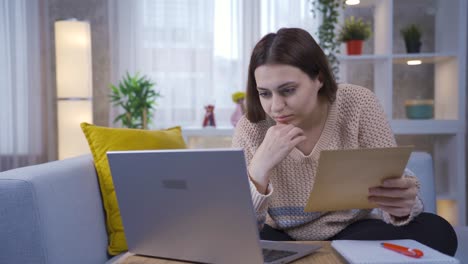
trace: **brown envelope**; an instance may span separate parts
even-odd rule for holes
[[[403,147],[364,149],[338,150],[333,150],[321,151],[319,161],[317,173],[314,185],[311,191],[308,202],[304,210],[306,212],[329,211],[352,209],[366,209],[378,207],[375,204],[368,202],[369,188],[381,185],[384,179],[402,176],[413,148],[412,146],[407,146]]]

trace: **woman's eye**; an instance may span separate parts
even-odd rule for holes
[[[263,92],[259,91],[259,96],[262,97],[268,97],[269,95],[269,93],[267,92]]]
[[[294,93],[295,92],[295,88],[285,88],[287,89],[283,89],[282,92],[283,95],[289,95]]]

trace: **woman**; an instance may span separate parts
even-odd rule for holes
[[[354,210],[306,213],[304,208],[314,182],[320,150],[336,149],[396,147],[395,139],[382,108],[374,94],[368,89],[348,84],[336,85],[324,53],[309,33],[301,29],[284,28],[275,33],[271,33],[259,40],[252,53],[249,68],[247,88],[247,113],[237,124],[232,146],[243,148],[246,156],[253,200],[262,239],[271,240],[327,240],[346,239],[365,240],[414,239],[450,255],[454,255],[457,247],[457,240],[454,230],[444,219],[432,214],[422,213],[423,205],[418,197],[419,181],[408,169],[403,177],[387,180],[380,186],[369,189],[369,200],[377,205],[377,215],[371,214],[371,210]]]

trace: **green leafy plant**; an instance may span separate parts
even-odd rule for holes
[[[338,23],[339,11],[344,9],[345,5],[345,0],[311,0],[313,7],[311,11],[315,17],[318,10],[322,16],[322,22],[319,27],[318,34],[319,44],[324,51],[328,59],[331,68],[336,78],[337,78],[339,71],[339,62],[336,56],[336,54],[340,53],[340,46],[336,39],[335,30]]]
[[[125,111],[115,118],[113,122],[116,123],[120,121],[123,127],[132,128],[138,128],[147,129],[152,117],[156,104],[157,106],[156,99],[162,95],[153,89],[154,83],[145,76],[140,77],[138,73],[132,76],[127,72],[123,79],[119,82],[118,86],[110,84],[111,91],[110,98],[114,106],[119,106]]]
[[[421,36],[422,34],[420,29],[417,25],[413,24],[411,24],[406,27],[402,28],[400,32],[405,42],[406,49],[408,53],[419,53],[421,48]]]
[[[368,23],[364,22],[361,18],[356,19],[353,15],[345,20],[344,24],[341,29],[339,35],[338,40],[341,42],[345,42],[353,40],[367,40],[371,35],[371,28],[370,23]]]
[[[402,28],[400,32],[405,41],[409,42],[411,41],[420,42],[421,36],[422,34],[420,29],[417,25],[413,24],[411,24],[406,27]]]

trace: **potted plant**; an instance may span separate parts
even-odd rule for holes
[[[110,98],[114,106],[120,106],[125,112],[116,117],[113,122],[116,123],[120,121],[123,127],[147,129],[152,117],[154,109],[156,105],[156,99],[162,95],[153,89],[154,83],[150,81],[148,77],[144,76],[140,77],[138,73],[132,76],[127,72],[123,79],[119,82],[118,86],[110,85],[111,91]]]
[[[368,39],[371,34],[371,27],[369,23],[364,22],[361,18],[356,19],[353,15],[345,20],[344,24],[341,29],[339,35],[338,40],[341,42],[345,42],[347,47],[347,51],[348,55],[358,55],[362,54],[363,41]]]
[[[406,27],[402,28],[400,32],[405,42],[407,53],[418,53],[420,52],[421,44],[421,36],[422,34],[420,28],[416,25],[415,24],[411,24]]]
[[[336,37],[335,30],[338,24],[338,20],[340,13],[345,7],[345,0],[310,0],[313,6],[310,10],[313,14],[315,18],[317,11],[320,15],[322,20],[320,25],[318,29],[318,41],[320,46],[323,50],[326,55],[329,62],[331,68],[336,78],[338,78],[339,68],[339,61],[337,58],[336,54],[340,53],[340,43],[336,42]]]

